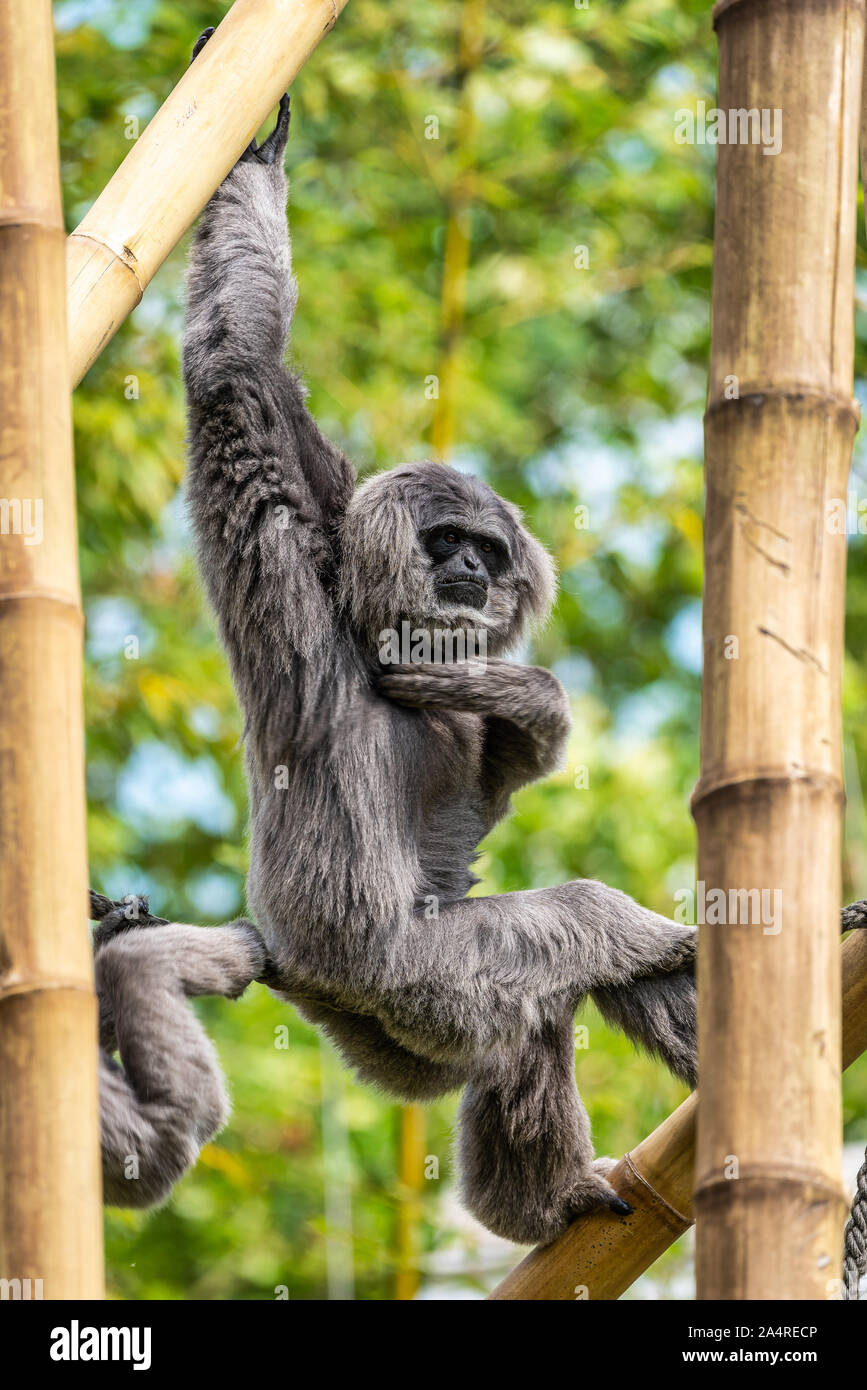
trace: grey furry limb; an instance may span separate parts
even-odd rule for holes
[[[95,979],[99,1005],[100,1111],[104,1199],[110,1205],[145,1208],[163,1201],[227,1118],[229,1105],[216,1052],[186,1001],[191,997],[213,993],[235,999],[265,967],[266,952],[253,924],[242,920],[210,930],[170,922],[150,915],[146,899],[133,895],[119,902],[91,893],[91,913],[107,931],[95,941]]]
[[[867,927],[867,900],[859,900],[844,907],[841,913],[841,932]]]

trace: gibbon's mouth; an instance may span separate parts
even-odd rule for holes
[[[468,606],[478,609],[483,609],[487,603],[488,591],[488,584],[480,578],[469,577],[456,579],[444,580],[437,587],[438,595],[448,604],[456,606]]]

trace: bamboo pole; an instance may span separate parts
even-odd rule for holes
[[[421,1195],[424,1179],[426,1116],[421,1104],[408,1104],[400,1107],[398,1133],[398,1195],[396,1217],[396,1252],[395,1301],[413,1301],[420,1286],[420,1233],[422,1214]]]
[[[30,1296],[49,1299],[102,1297],[102,1243],[95,1003],[88,941],[81,684],[82,639],[65,324],[64,239],[58,163],[51,0],[8,0],[0,9],[0,316],[3,350],[0,360],[0,904],[0,1278],[31,1281]]]
[[[845,497],[857,409],[852,400],[855,200],[864,21],[862,0],[722,0],[713,11],[720,47],[719,108],[779,111],[783,152],[767,155],[761,143],[729,143],[719,146],[710,386],[706,420],[706,507],[702,772],[692,803],[699,839],[699,879],[711,890],[779,893],[777,929],[730,898],[722,923],[701,926],[698,970],[700,1099],[696,1158],[697,1292],[699,1299],[825,1299],[829,1271],[839,1264],[845,1204],[841,1188],[839,921],[842,798],[840,712],[846,540],[825,527],[829,501]]]
[[[204,49],[157,112],[89,212],[68,239],[67,278],[72,382],[75,386],[138,302],[152,277],[211,196],[324,35],[332,28],[348,0],[237,0]]]
[[[489,1296],[494,1300],[567,1301],[584,1298],[595,1301],[616,1299],[691,1225],[697,1096],[691,1096],[615,1168],[609,1178],[618,1192],[635,1208],[632,1217],[615,1220],[607,1210],[597,1210],[580,1217],[558,1241],[532,1251]],[[867,1048],[867,930],[851,934],[842,950],[843,980],[843,1067],[849,1067]],[[839,1288],[841,1256],[836,1253],[831,1265],[823,1269],[826,1299]]]

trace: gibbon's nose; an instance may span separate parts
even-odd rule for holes
[[[465,566],[472,571],[478,570],[479,566],[479,561],[472,552],[465,552],[463,558]]]

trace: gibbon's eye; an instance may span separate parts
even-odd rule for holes
[[[457,544],[457,536],[452,532],[448,532],[443,537],[444,541],[448,544],[453,545]]]
[[[483,542],[480,547],[483,552],[488,553],[492,551],[493,547],[490,542]]]

